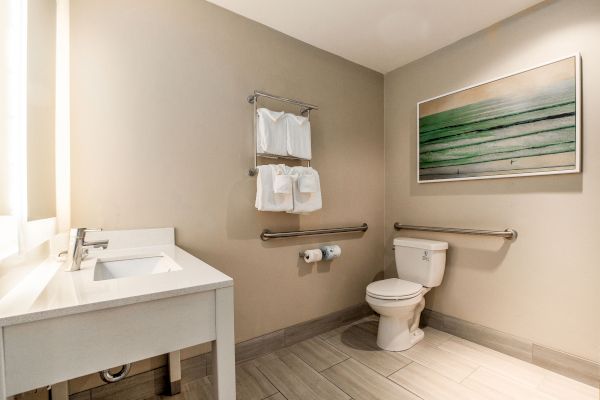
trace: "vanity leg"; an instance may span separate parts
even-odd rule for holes
[[[215,297],[216,313],[215,317],[216,333],[216,340],[212,342],[213,382],[214,400],[236,400],[235,356],[234,317],[233,286],[215,290]]]
[[[68,400],[69,398],[68,382],[64,381],[56,384],[51,385],[50,395],[50,399],[53,400]]]
[[[173,396],[180,393],[181,389],[181,366],[180,351],[176,351],[168,353],[168,361],[169,383],[169,395]]]

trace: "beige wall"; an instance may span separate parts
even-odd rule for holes
[[[79,0],[71,2],[71,43],[72,225],[118,229],[175,226],[177,244],[235,279],[236,339],[241,341],[364,302],[364,288],[383,268],[383,76],[200,0]],[[254,208],[255,178],[246,175],[252,161],[252,107],[245,99],[256,88],[320,105],[321,109],[312,113],[314,166],[321,174],[324,209],[309,216],[257,212]],[[352,225],[368,222],[370,229],[365,235],[263,242],[258,238],[262,229],[289,229]],[[341,244],[344,256],[329,264],[307,265],[299,260],[298,251],[329,241]]]
[[[500,239],[406,232],[402,235],[442,239],[451,243],[444,282],[427,297],[427,307],[440,312],[526,338],[540,344],[600,362],[600,270],[597,254],[600,225],[600,159],[595,153],[600,147],[600,92],[600,46],[600,3],[596,0],[550,1],[390,73],[385,76],[385,144],[386,176],[385,215],[386,243],[385,257],[386,275],[395,275],[391,238],[399,234],[392,229],[393,221],[421,225],[487,228],[513,228],[519,231],[519,239],[511,244]],[[583,174],[424,184],[416,184],[416,102],[482,81],[577,52],[581,52],[583,63]]]

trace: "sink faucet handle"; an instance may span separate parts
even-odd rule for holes
[[[85,233],[96,232],[101,232],[102,230],[102,228],[83,228]]]

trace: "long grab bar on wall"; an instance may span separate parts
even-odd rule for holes
[[[409,230],[433,232],[452,233],[459,234],[463,234],[487,236],[502,237],[509,240],[515,240],[518,235],[517,231],[513,229],[506,229],[502,231],[468,229],[457,228],[437,227],[406,225],[396,222],[393,227],[397,230],[403,230],[401,229]]]
[[[275,232],[266,229],[261,233],[260,237],[264,242],[270,239],[281,238],[321,235],[342,233],[359,232],[366,232],[368,229],[368,223],[363,223],[362,225],[353,227],[328,228],[322,229],[307,230],[297,231]]]

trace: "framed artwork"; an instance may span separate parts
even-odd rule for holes
[[[581,172],[581,107],[580,54],[574,55],[419,102],[417,106],[417,175],[418,183],[556,174],[575,173]]]

